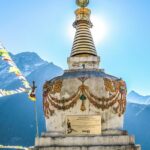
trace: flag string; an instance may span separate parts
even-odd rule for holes
[[[14,90],[6,90],[0,89],[0,97],[11,95],[19,93],[27,92],[29,96],[30,100],[34,101],[36,100],[35,95],[34,93],[33,95],[33,90],[29,83],[25,77],[21,72],[20,70],[15,63],[6,49],[2,44],[1,42],[0,45],[0,57],[1,57],[3,61],[7,62],[9,66],[8,71],[10,73],[11,73],[15,74],[18,79],[22,82],[23,85],[24,86]],[[34,91],[35,93],[35,88]]]

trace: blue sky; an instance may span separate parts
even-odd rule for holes
[[[104,68],[105,72],[123,78],[127,82],[128,92],[134,90],[145,95],[150,95],[150,0],[91,0],[89,7],[92,11],[92,15],[102,19],[99,21],[104,21],[107,29],[107,33],[103,40],[96,44],[97,51],[101,58],[100,68]],[[59,66],[67,70],[67,58],[70,54],[73,40],[69,35],[69,30],[75,18],[74,11],[77,7],[75,4],[75,0],[22,0],[0,0],[0,6],[1,10],[0,17],[1,22],[0,25],[0,39],[8,50],[14,54],[26,51],[32,51],[38,53],[42,58]]]

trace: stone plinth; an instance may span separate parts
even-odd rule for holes
[[[128,133],[124,131],[111,130],[106,132],[105,131],[102,135],[80,136],[66,136],[60,133],[49,132],[42,134],[43,135],[39,138],[37,137],[35,141],[35,146],[34,150],[141,150],[140,146],[135,144],[134,136],[130,136],[126,134]]]

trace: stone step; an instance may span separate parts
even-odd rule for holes
[[[108,130],[103,130],[101,134],[102,135],[128,135],[128,132],[125,130],[117,130],[111,129],[113,130],[110,129]],[[68,136],[63,133],[65,132],[58,132],[51,131],[47,132],[42,133],[42,135],[40,136],[45,137],[66,137]],[[83,136],[87,136],[85,135],[80,135]],[[93,135],[88,135],[91,136]],[[95,136],[94,134],[93,136]]]
[[[128,145],[124,146],[86,146],[88,147],[84,146],[78,146],[62,147],[64,146],[58,147],[59,146],[51,147],[38,147],[31,149],[34,150],[141,150],[140,146],[138,145]]]
[[[80,136],[68,137],[70,136],[64,137],[42,137],[38,138],[38,136],[35,141],[35,146],[93,146],[97,145],[101,146],[118,145],[116,146],[122,145],[126,146],[127,145],[134,145],[135,142],[134,137],[135,136],[123,135],[108,135],[110,136],[105,135],[106,136]]]

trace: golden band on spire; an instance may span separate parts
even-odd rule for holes
[[[85,14],[83,15],[88,15],[88,17],[91,13],[91,10],[87,8],[80,8],[76,10],[75,13],[76,15]]]

